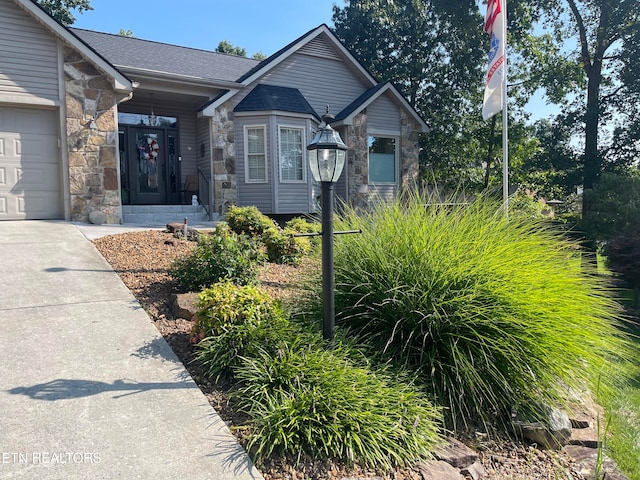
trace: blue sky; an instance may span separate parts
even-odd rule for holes
[[[92,11],[75,14],[76,20],[74,27],[110,33],[118,33],[120,29],[130,30],[139,38],[213,51],[223,39],[235,45],[246,49],[249,57],[259,51],[268,56],[275,52],[308,31],[324,23],[332,27],[332,5],[345,6],[345,0],[154,0],[91,0]]]
[[[345,6],[345,0],[107,0],[90,0],[93,10],[75,14],[76,20],[74,27],[110,33],[118,33],[120,29],[130,30],[139,38],[206,50],[214,50],[223,39],[235,45],[246,49],[249,57],[258,52],[269,56],[310,30],[324,23],[332,27],[332,5]],[[533,98],[528,107],[534,114],[535,119],[556,111],[555,107],[546,105],[539,94]],[[480,1],[479,7],[483,16],[485,7]]]

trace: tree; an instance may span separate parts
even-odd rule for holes
[[[133,38],[135,38],[135,36],[132,30],[128,29],[124,30],[126,29],[121,28],[118,33],[119,36],[123,36]]]
[[[604,173],[595,188],[585,193],[585,198],[591,204],[591,208],[587,215],[583,217],[583,228],[594,242],[605,243],[623,232],[627,231],[632,227],[640,224],[640,174],[622,176]]]
[[[482,82],[486,53],[486,39],[482,29],[483,21],[475,0],[351,0],[342,9],[334,5],[333,21],[335,34],[371,73],[380,80],[391,80],[428,123],[431,131],[421,139],[421,162],[427,175],[434,175],[439,182],[446,176],[454,182],[458,170],[472,185],[481,185],[483,181],[482,161],[486,155],[486,145],[482,144],[480,132],[488,127],[481,122],[480,113]]]
[[[529,74],[529,88],[544,87],[551,100],[564,103],[567,112],[574,113],[582,125],[583,149],[582,166],[584,191],[593,189],[603,172],[612,168],[606,164],[624,160],[620,155],[624,141],[637,143],[638,135],[626,135],[625,123],[637,126],[638,101],[640,101],[640,84],[637,73],[640,63],[640,3],[636,0],[512,0],[509,30],[520,53],[530,67],[522,70]],[[604,127],[613,127],[617,126],[615,137],[619,143],[605,142]],[[587,216],[592,205],[586,197],[583,206],[583,216]],[[534,33],[534,29],[550,25],[543,34]],[[568,93],[578,94],[577,100],[570,104]]]
[[[633,307],[637,309],[640,305],[640,222],[636,222],[622,231],[606,244],[603,252],[606,256],[606,264],[608,268],[617,273],[627,282],[634,292]]]
[[[215,51],[221,53],[238,56],[245,57],[248,55],[246,49],[236,46],[232,45],[231,43],[226,40],[221,40],[215,50]]]
[[[524,158],[523,162],[513,162],[512,167],[513,176],[517,183],[525,186],[542,197],[548,199],[565,199],[577,191],[577,187],[582,185],[582,168],[578,155],[571,144],[571,127],[563,116],[559,116],[554,119],[542,119],[534,123],[532,137],[537,141],[537,147],[532,154]]]
[[[93,9],[90,5],[90,0],[37,0],[37,3],[54,18],[63,25],[68,26],[72,25],[76,20],[71,11],[76,9],[78,13]]]

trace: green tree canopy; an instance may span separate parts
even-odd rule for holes
[[[66,26],[70,26],[75,22],[75,18],[71,11],[74,10],[80,13],[87,10],[93,10],[90,4],[90,0],[38,0],[35,2],[39,5],[60,23]]]
[[[246,49],[236,46],[235,46],[226,40],[221,40],[215,50],[216,52],[228,54],[237,56],[246,57],[247,53]]]
[[[482,144],[482,132],[487,130],[486,124],[481,123],[480,111],[483,71],[486,54],[486,39],[482,29],[483,21],[475,0],[350,0],[344,8],[334,7],[333,19],[336,34],[368,70],[380,80],[391,80],[428,123],[431,131],[421,139],[421,161],[427,176],[435,177],[439,181],[446,178],[454,182],[457,170],[465,177],[465,182],[480,186],[483,181],[482,159],[486,156],[486,144]]]
[[[523,86],[532,90],[542,86],[551,102],[563,104],[566,117],[573,117],[582,138],[582,180],[585,190],[593,189],[603,172],[627,166],[637,157],[639,143],[640,84],[637,73],[640,67],[640,3],[636,0],[510,0],[509,30],[514,47],[523,61],[519,73]],[[583,215],[588,215],[591,204],[587,200],[583,204]]]

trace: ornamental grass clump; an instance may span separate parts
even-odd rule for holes
[[[574,257],[577,247],[541,222],[505,218],[500,205],[483,197],[468,205],[426,206],[430,199],[415,194],[386,205],[381,203],[365,216],[347,208],[336,229],[361,229],[361,234],[340,237],[335,243],[336,324],[386,360],[390,359],[417,371],[423,384],[444,408],[450,425],[480,421],[489,426],[506,419],[514,405],[561,404],[568,388],[583,388],[599,377],[614,378],[615,361],[631,357],[629,343],[621,331],[618,305],[609,294],[608,286],[598,277],[581,274],[579,260]]]
[[[354,361],[354,353],[340,343],[329,349],[318,342],[309,344],[301,337],[293,337],[275,353],[262,350],[258,356],[248,358],[237,368],[236,377],[242,385],[232,396],[238,408],[249,416],[252,425],[247,448],[257,460],[276,455],[297,457],[298,461],[307,458],[329,458],[381,469],[407,465],[431,458],[433,450],[442,441],[440,432],[441,418],[439,409],[434,407],[420,390],[398,374],[392,375],[381,369],[373,369],[367,363]]]
[[[199,300],[198,328],[206,329],[210,334],[196,345],[196,357],[208,374],[216,378],[223,376],[235,383],[236,388],[232,395],[237,409],[247,415],[248,446],[256,461],[274,455],[337,459],[382,468],[411,463],[428,458],[440,439],[441,413],[418,388],[412,385],[404,373],[393,374],[381,368],[371,368],[361,353],[338,342],[331,348],[322,340],[317,328],[290,320],[282,310],[278,302],[251,286],[237,286],[229,282],[222,282],[202,292]]]

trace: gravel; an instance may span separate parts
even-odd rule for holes
[[[194,242],[176,241],[170,233],[151,230],[102,237],[94,240],[94,244],[144,308],[160,332],[186,367],[213,407],[229,426],[241,425],[244,419],[231,409],[227,402],[229,385],[222,382],[216,383],[207,378],[193,359],[193,349],[188,340],[188,334],[192,326],[191,321],[174,318],[171,307],[171,295],[177,292],[177,285],[166,272],[173,260],[190,252],[195,246]],[[505,438],[498,441],[488,439],[482,434],[471,435],[465,442],[479,452],[485,472],[483,479],[492,480],[585,480],[572,469],[571,460],[561,453],[541,450]],[[401,469],[388,473],[369,471],[357,468],[348,469],[344,466],[325,461],[309,460],[294,468],[294,462],[287,459],[272,459],[264,462],[259,468],[266,480],[287,479],[318,479],[336,480],[341,479],[423,480],[417,468]],[[263,269],[260,278],[262,286],[273,296],[283,298],[291,295],[291,280],[299,271],[294,267],[269,264]],[[237,432],[242,443],[241,430]]]

